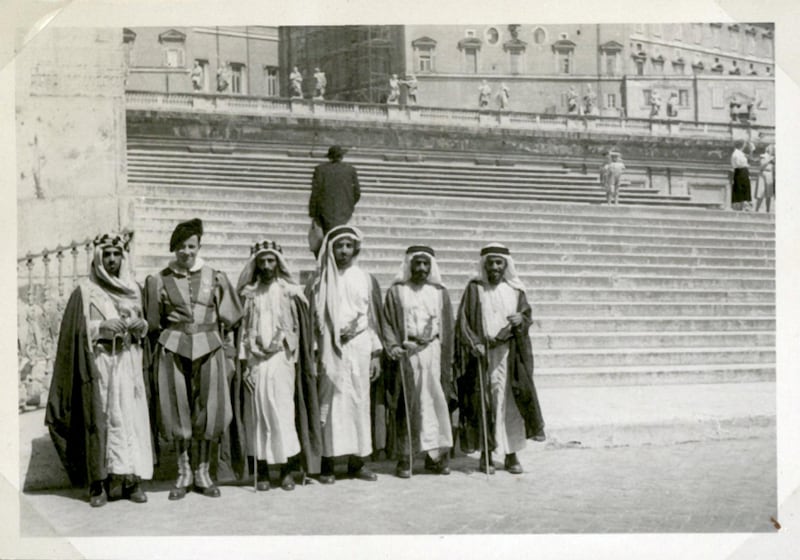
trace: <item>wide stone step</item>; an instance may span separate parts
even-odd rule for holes
[[[724,364],[678,365],[615,366],[535,368],[534,379],[537,387],[576,387],[636,385],[654,385],[683,384],[771,382],[775,380],[775,363],[751,364]]]
[[[608,349],[694,347],[773,347],[775,343],[775,331],[754,331],[666,332],[662,331],[648,332],[627,331],[623,332],[595,333],[591,332],[566,332],[538,333],[531,336],[534,353],[541,350],[575,349],[579,348]]]
[[[534,312],[531,330],[533,335],[566,332],[609,333],[642,331],[647,332],[659,331],[668,332],[721,331],[766,331],[775,333],[775,316],[712,316],[700,317],[665,315],[661,316],[634,316],[618,317],[608,316],[604,317],[592,316],[547,316]]]
[[[756,364],[775,363],[775,350],[764,347],[730,347],[708,348],[686,347],[684,348],[644,348],[610,349],[539,349],[534,355],[535,364],[542,368],[555,367],[593,367],[667,365],[734,364]]]
[[[363,223],[389,219],[400,221],[404,224],[435,220],[441,223],[459,226],[476,224],[493,225],[500,221],[505,225],[525,225],[538,221],[578,224],[606,224],[610,222],[633,226],[673,226],[688,229],[698,227],[740,231],[743,225],[731,220],[703,220],[696,218],[679,219],[673,218],[662,219],[655,216],[610,216],[606,214],[590,215],[571,215],[552,212],[546,207],[524,212],[494,212],[489,206],[484,211],[479,207],[455,211],[429,208],[421,203],[419,207],[395,208],[391,206],[359,202],[356,208],[356,219]],[[286,202],[276,202],[271,200],[267,193],[259,192],[248,200],[230,201],[223,198],[218,199],[178,200],[162,197],[142,196],[137,199],[137,216],[144,218],[166,218],[179,219],[190,210],[211,217],[248,221],[263,219],[268,216],[277,221],[288,221],[307,220],[308,206],[307,195],[301,200]],[[774,227],[770,222],[748,224],[746,229],[772,231]]]
[[[736,292],[730,291],[682,290],[646,290],[626,289],[604,290],[595,288],[573,289],[545,289],[537,289],[531,296],[537,303],[569,301],[575,302],[588,301],[629,301],[636,302],[647,301],[654,302],[691,301],[699,303],[745,302],[766,303],[775,303],[775,292],[771,290],[757,290]]]
[[[765,223],[774,224],[774,214],[758,213],[746,213],[716,209],[678,208],[665,207],[656,209],[630,206],[623,207],[575,205],[540,201],[514,201],[498,199],[487,201],[482,198],[455,198],[443,196],[431,196],[422,201],[417,196],[404,194],[382,195],[365,193],[358,206],[374,203],[399,209],[406,208],[418,209],[422,207],[433,210],[443,209],[458,212],[480,209],[488,212],[516,214],[543,210],[568,216],[593,215],[652,217],[658,219],[676,218],[681,220],[694,218],[729,221],[734,219],[738,224],[755,223]],[[142,196],[152,195],[183,201],[210,199],[225,199],[231,201],[249,200],[251,196],[261,193],[262,189],[247,188],[166,186],[136,185],[134,191]],[[304,190],[288,189],[275,189],[270,191],[271,200],[308,202],[310,183]]]

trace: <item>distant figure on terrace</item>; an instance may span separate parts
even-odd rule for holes
[[[221,93],[227,91],[230,83],[231,75],[229,64],[226,61],[217,71],[217,92]]]
[[[195,60],[192,70],[190,75],[193,88],[194,91],[201,91],[203,88],[203,76],[204,74],[203,69],[198,60]]]
[[[755,194],[756,202],[755,211],[758,212],[762,202],[766,201],[766,211],[768,214],[771,210],[771,201],[774,196],[774,172],[775,166],[774,149],[774,145],[769,145],[761,155],[759,161],[759,176]]]
[[[400,96],[400,82],[398,78],[397,74],[392,74],[389,81],[389,92],[387,100],[387,104],[398,104]]]
[[[504,83],[501,83],[500,90],[498,93],[497,98],[500,111],[501,110],[507,110],[509,105],[509,100],[510,94],[508,86]]]
[[[618,205],[619,191],[621,181],[625,166],[621,159],[621,154],[616,151],[611,151],[608,155],[609,162],[604,165],[604,169],[601,175],[606,194],[608,204]]]
[[[303,94],[302,87],[303,78],[302,73],[298,69],[295,65],[289,77],[290,81],[290,96],[293,98],[303,98]]]
[[[488,107],[492,92],[491,86],[488,84],[487,80],[483,80],[481,84],[478,89],[479,93],[479,107],[482,109]]]
[[[312,190],[309,202],[309,215],[312,219],[322,229],[322,235],[326,234],[333,228],[348,223],[360,198],[360,187],[356,169],[351,165],[342,161],[346,152],[341,146],[335,145],[329,148],[327,155],[329,162],[318,165],[314,170],[312,181]]]
[[[732,184],[731,195],[732,209],[737,210],[750,210],[751,188],[749,173],[749,164],[748,159],[743,150],[745,144],[744,140],[737,140],[734,144],[734,149],[731,156]]]
[[[570,87],[566,95],[567,97],[567,110],[568,114],[578,114],[578,95],[575,90],[574,86],[570,86]]]
[[[667,117],[676,117],[678,114],[677,106],[678,107],[679,100],[678,96],[676,92],[672,92],[669,97],[667,103]]]
[[[406,80],[401,83],[407,86],[407,105],[415,106],[417,104],[418,82],[414,74],[411,74],[407,76]]]
[[[659,115],[662,103],[662,100],[658,92],[654,90],[651,94],[649,101],[651,110],[649,115],[651,118],[655,117]]]
[[[591,115],[595,113],[596,96],[591,85],[587,83],[586,92],[583,98],[584,104],[584,114]]]
[[[314,98],[319,100],[323,100],[326,91],[327,81],[325,73],[317,67],[314,72],[315,84],[315,94]]]

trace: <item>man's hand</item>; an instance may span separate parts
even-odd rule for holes
[[[513,328],[509,325],[507,325],[498,332],[494,338],[494,340],[500,342],[500,343],[504,342],[508,340],[512,337],[511,328]]]
[[[148,324],[144,319],[140,318],[133,318],[128,324],[128,332],[136,338],[142,338],[146,335],[148,328]]]
[[[409,354],[413,353],[419,349],[419,344],[410,340],[403,343],[403,347]]]
[[[112,339],[123,334],[127,331],[127,326],[123,319],[117,318],[113,319],[109,319],[101,322],[99,326],[99,333],[101,338],[106,339]]]
[[[512,327],[516,327],[520,326],[523,322],[523,315],[520,313],[515,313],[508,316],[507,315],[507,319]]]
[[[401,358],[405,352],[404,348],[400,346],[393,346],[388,352],[389,357],[393,360],[397,360]]]
[[[485,354],[485,346],[482,344],[476,344],[471,348],[471,352],[474,356],[479,357],[483,357]]]
[[[370,363],[370,382],[375,381],[379,377],[381,369],[380,368],[380,357],[372,357]]]
[[[244,373],[243,374],[243,380],[246,387],[253,393],[255,389],[255,379],[253,374],[250,369],[243,369]]]

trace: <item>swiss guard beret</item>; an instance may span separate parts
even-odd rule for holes
[[[175,252],[178,246],[186,240],[196,234],[198,238],[202,237],[203,231],[203,225],[200,219],[195,218],[178,224],[175,228],[170,239],[170,252]]]

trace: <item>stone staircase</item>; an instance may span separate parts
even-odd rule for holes
[[[639,205],[637,196],[647,197],[630,186],[622,192],[626,207],[565,203],[596,200],[597,179],[553,168],[485,170],[458,164],[431,166],[415,163],[356,161],[365,190],[353,221],[365,232],[362,265],[377,277],[384,292],[397,272],[406,245],[425,242],[434,245],[444,277],[456,306],[468,277],[474,275],[479,247],[491,240],[510,246],[533,307],[532,337],[538,385],[544,388],[619,385],[769,382],[775,379],[775,297],[774,224],[773,217],[687,207]],[[135,197],[136,261],[139,279],[167,264],[169,236],[176,222],[198,216],[205,221],[202,256],[236,280],[253,242],[267,237],[280,242],[295,271],[314,269],[306,244],[308,186],[315,159],[276,154],[222,154],[145,150],[129,145],[128,180]]]
[[[444,161],[400,161],[401,153],[395,158],[362,152],[357,156],[348,156],[347,160],[356,165],[364,192],[378,194],[417,194],[423,196],[462,196],[508,200],[535,200],[561,202],[598,203],[606,200],[596,174],[578,172],[557,164],[510,163],[496,166],[497,159],[490,157]],[[202,142],[153,142],[146,139],[133,139],[128,146],[128,178],[131,183],[157,184],[166,186],[190,184],[200,186],[308,189],[313,167],[324,160],[321,153],[318,157],[310,157],[308,148],[280,148],[276,146],[237,146],[235,151],[227,146],[215,146]],[[620,192],[620,204],[698,207],[706,206],[693,202],[688,195],[663,194],[639,184],[623,181]]]

